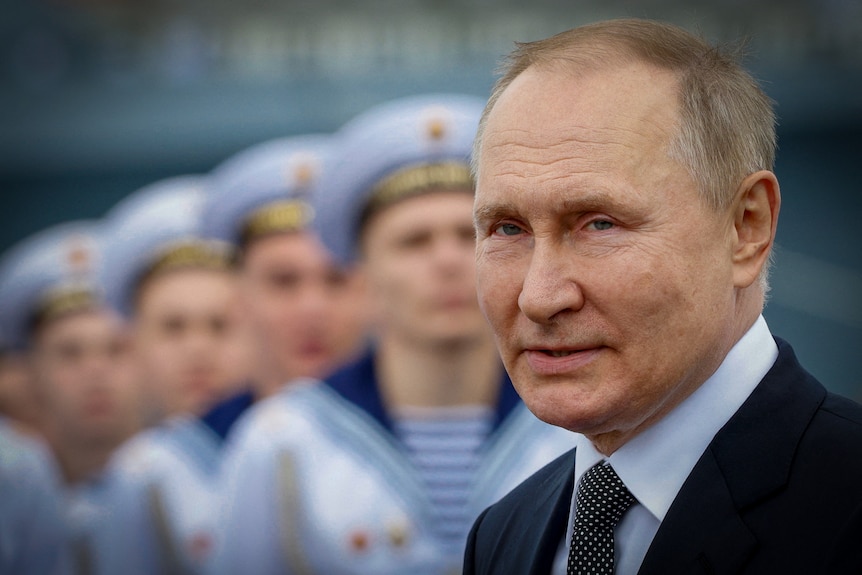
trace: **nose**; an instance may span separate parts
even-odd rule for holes
[[[217,336],[207,323],[203,325],[197,325],[190,329],[185,341],[186,345],[186,352],[192,357],[205,357],[212,353],[213,347],[213,343],[217,340]]]
[[[103,386],[109,380],[112,369],[116,361],[107,350],[93,348],[89,350],[85,361],[84,368],[87,375],[87,381],[93,386]]]
[[[533,322],[541,324],[551,323],[562,314],[577,311],[582,308],[584,301],[583,293],[574,275],[574,266],[561,247],[549,242],[536,241],[518,299],[518,305],[522,313]]]
[[[313,325],[319,322],[323,322],[332,305],[332,301],[328,294],[330,293],[330,289],[326,284],[324,279],[319,282],[307,282],[302,291],[299,297],[299,315],[307,325]]]

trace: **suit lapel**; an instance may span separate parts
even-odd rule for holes
[[[755,549],[757,541],[740,517],[730,492],[724,482],[721,470],[711,452],[707,451],[689,477],[667,514],[648,551],[638,575],[676,573],[736,573]]]
[[[545,476],[533,486],[526,484],[512,492],[508,497],[516,497],[516,503],[501,517],[486,520],[490,537],[480,555],[483,561],[478,566],[477,573],[501,573],[545,574],[550,573],[559,545],[563,538],[566,530],[574,476],[574,450],[570,450],[538,473]]]
[[[640,575],[666,573],[738,573],[756,548],[759,542],[748,528],[740,511],[754,506],[786,484],[799,440],[825,396],[824,388],[802,369],[788,344],[778,339],[779,359],[739,410],[717,434],[680,490],[654,539],[639,571]]]
[[[572,451],[569,465],[561,469],[555,480],[555,488],[542,506],[538,507],[534,516],[535,532],[542,534],[533,550],[533,554],[525,564],[530,566],[528,571],[523,572],[542,574],[550,573],[560,544],[565,535],[568,522],[574,483],[574,451]]]

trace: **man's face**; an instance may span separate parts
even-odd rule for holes
[[[200,414],[248,377],[250,347],[240,312],[236,277],[225,271],[196,269],[170,271],[152,278],[143,286],[137,302],[134,326],[135,355],[141,366],[142,383],[151,405],[160,416],[181,413]]]
[[[40,328],[34,339],[32,357],[34,378],[44,411],[44,422],[51,433],[73,441],[109,445],[115,445],[133,431],[139,416],[139,392],[131,359],[128,334],[116,315],[105,310],[77,313],[53,320]]]
[[[714,371],[732,344],[734,297],[731,261],[733,218],[710,209],[700,200],[695,183],[683,167],[667,156],[677,122],[675,84],[672,74],[637,63],[578,74],[527,69],[503,94],[490,115],[481,152],[476,203],[478,286],[480,303],[494,331],[505,364],[522,398],[541,419],[592,437],[604,436],[618,445],[677,405]]]
[[[479,309],[475,289],[475,243],[472,222],[472,195],[461,191],[429,193],[399,201],[374,215],[366,225],[362,239],[364,266],[378,322],[390,335],[426,345],[465,342],[488,337],[488,327]]]
[[[297,377],[321,377],[354,355],[362,346],[366,331],[366,307],[362,283],[356,273],[337,266],[315,235],[306,231],[273,235],[255,240],[245,251],[242,275],[242,292],[244,305],[257,348],[268,373],[276,374],[281,383]]]

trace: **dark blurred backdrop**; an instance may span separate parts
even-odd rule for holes
[[[634,16],[671,20],[718,42],[748,36],[749,65],[778,104],[780,148],[777,167],[783,198],[773,292],[766,314],[774,333],[792,340],[803,362],[830,388],[862,399],[862,138],[862,0],[760,1],[730,0],[700,3],[683,0],[648,0],[626,3],[609,0],[534,0],[527,2],[488,0],[258,0],[242,2],[219,0],[0,0],[0,251],[40,228],[67,219],[99,217],[121,197],[150,182],[173,175],[204,172],[244,147],[272,137],[334,129],[357,112],[391,97],[426,91],[455,91],[487,96],[496,63],[516,42],[537,39],[579,24],[611,17]]]

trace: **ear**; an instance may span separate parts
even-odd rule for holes
[[[772,172],[764,170],[752,174],[745,178],[738,189],[733,207],[734,221],[733,271],[734,285],[739,288],[745,288],[754,283],[766,263],[774,242],[780,206],[780,194],[778,180]]]

